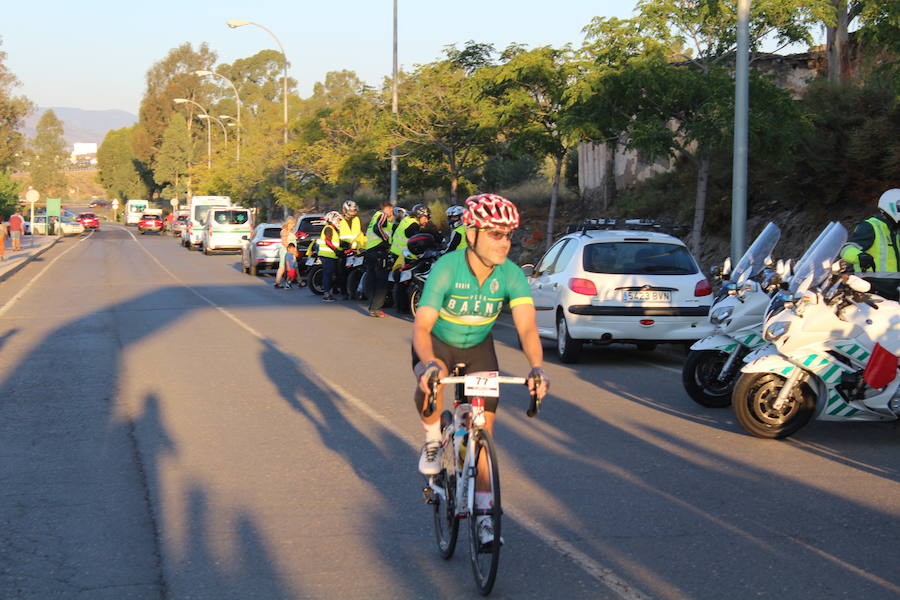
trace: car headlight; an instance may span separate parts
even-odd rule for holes
[[[733,313],[734,307],[729,306],[727,307],[721,307],[713,310],[710,316],[710,323],[717,326],[722,324],[731,317]]]
[[[790,323],[786,321],[780,321],[769,326],[764,333],[764,338],[771,343],[775,343],[786,334],[790,326]]]

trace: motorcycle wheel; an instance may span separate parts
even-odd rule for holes
[[[683,386],[690,397],[696,402],[702,406],[710,408],[725,408],[731,404],[731,396],[735,382],[735,378],[733,374],[724,381],[719,381],[718,377],[728,358],[728,354],[717,350],[691,350],[683,366],[682,375]]]
[[[732,396],[732,404],[737,420],[748,433],[757,437],[769,439],[780,439],[790,436],[807,424],[813,415],[815,407],[815,396],[806,384],[798,384],[780,411],[774,410],[772,406],[776,399],[786,380],[783,376],[772,373],[743,373],[736,382]]]
[[[417,309],[421,295],[421,288],[417,285],[413,285],[409,293],[410,299],[410,311],[413,317],[415,317]]]
[[[354,268],[348,274],[346,283],[348,296],[354,300],[358,300],[362,299],[363,294],[361,293],[359,288],[363,274],[362,268]]]
[[[323,269],[321,265],[315,265],[310,267],[307,277],[309,289],[316,295],[323,295],[325,290],[323,284]]]

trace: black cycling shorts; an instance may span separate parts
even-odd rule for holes
[[[465,371],[469,373],[484,371],[499,371],[492,335],[489,334],[486,339],[477,345],[466,349],[458,348],[445,343],[432,334],[431,338],[435,357],[442,360],[452,374],[455,364],[462,363],[466,364]],[[496,413],[498,398],[485,398],[485,410]],[[412,347],[412,364],[413,370],[420,360]]]

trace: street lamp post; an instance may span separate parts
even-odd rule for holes
[[[393,0],[393,60],[392,83],[392,111],[396,119],[398,112],[398,84],[397,80],[398,74],[398,35],[397,0]],[[396,205],[398,196],[398,160],[395,146],[391,148],[391,179],[390,200],[392,204]]]
[[[284,48],[277,36],[270,30],[264,26],[254,22],[245,20],[227,20],[226,23],[230,28],[235,28],[247,25],[253,25],[259,27],[271,35],[278,45],[282,53],[284,65],[283,66],[283,143],[286,150],[288,139],[288,121],[287,70],[288,62]],[[287,166],[285,162],[283,166],[283,186],[286,194],[287,190]]]
[[[230,79],[221,74],[206,70],[199,70],[194,72],[195,75],[202,76],[212,75],[223,79],[231,86],[234,92],[236,99],[237,111],[236,109],[237,119],[237,131],[236,136],[237,142],[236,159],[237,163],[240,163],[241,157],[241,101],[236,87]]]
[[[209,116],[206,110],[198,103],[192,100],[183,98],[173,98],[174,103],[179,104],[189,103],[198,107],[202,113],[198,118],[204,119],[208,119]],[[209,120],[207,120],[207,127],[208,165],[208,169],[211,169],[211,124]]]
[[[227,145],[228,141],[227,136],[227,130],[225,125],[220,119],[208,114],[204,115],[199,115],[198,118],[206,120],[211,120],[217,122],[223,130],[224,142],[227,151]],[[209,123],[209,121],[206,122]]]

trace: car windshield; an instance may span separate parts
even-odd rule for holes
[[[209,209],[215,207],[208,205],[195,205],[193,219],[201,224],[205,224],[206,214]]]
[[[780,237],[781,232],[777,225],[770,222],[758,236],[738,262],[729,277],[730,281],[740,284],[758,275],[764,269],[766,258],[770,256]]]
[[[265,228],[262,236],[263,238],[278,239],[280,238],[281,228],[273,227]]]
[[[309,234],[320,234],[325,225],[325,221],[320,217],[302,218],[299,225],[298,231]]]
[[[81,218],[89,218],[87,219],[95,218],[95,215],[91,213],[83,213],[78,216]]]
[[[661,243],[635,242],[606,242],[590,244],[584,248],[583,267],[587,272],[613,274],[643,274],[676,275],[694,274],[698,272],[698,268],[687,249],[680,245]]]
[[[176,219],[176,221],[182,222],[186,221],[188,217],[181,215],[183,216],[178,216]]]
[[[847,239],[847,230],[841,225],[837,223],[832,223],[827,226],[825,231],[814,241],[812,251],[808,250],[797,264],[790,285],[790,292],[795,297],[803,295],[811,288],[821,285],[831,273],[831,266]]]
[[[161,218],[157,215],[142,215],[142,217],[141,218],[145,220],[151,219],[153,220]]]
[[[214,218],[216,223],[224,225],[226,224],[233,225],[241,225],[246,223],[249,219],[249,214],[247,211],[235,210],[224,210],[222,211],[214,211]]]

